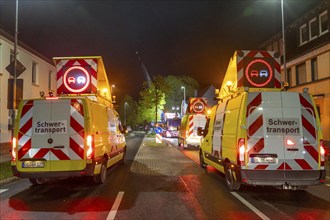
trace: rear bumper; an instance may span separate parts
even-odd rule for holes
[[[17,170],[16,166],[12,166],[12,171],[14,176],[22,178],[56,178],[75,177],[88,176],[92,176],[94,175],[94,171],[95,165],[93,164],[87,164],[85,168],[86,169],[75,171],[60,171],[40,172],[21,172]]]
[[[280,186],[286,185],[295,186],[302,186],[319,185],[324,183],[325,181],[326,174],[325,170],[300,171],[281,171],[275,170],[271,171],[265,170],[241,170],[240,175],[241,173],[241,180],[244,184],[253,185],[257,185]]]
[[[200,137],[195,137],[191,138],[192,137],[186,139],[186,143],[187,145],[196,146],[200,146],[201,142]]]

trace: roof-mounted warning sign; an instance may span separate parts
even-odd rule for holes
[[[95,94],[99,93],[107,98],[111,99],[110,88],[104,66],[102,58],[99,56],[92,56],[88,57],[57,57],[53,58],[57,69],[57,74],[56,78],[57,82],[57,95],[66,94]]]
[[[236,91],[245,87],[251,88],[266,89],[280,89],[281,85],[280,64],[279,55],[277,52],[271,51],[240,50],[235,52],[229,63],[220,92],[220,98],[230,95],[234,91]]]

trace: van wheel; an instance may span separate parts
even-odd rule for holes
[[[104,159],[102,163],[100,173],[93,176],[93,179],[96,184],[101,184],[105,183],[107,175],[106,160]]]
[[[235,180],[234,175],[233,176],[234,171],[233,171],[229,168],[227,167],[225,174],[225,179],[227,188],[231,191],[235,191],[239,190],[241,184]]]
[[[178,147],[181,147],[181,140],[182,139],[178,138]]]
[[[30,183],[34,185],[41,185],[45,183],[45,180],[41,178],[29,178]]]
[[[207,166],[207,165],[204,161],[204,159],[202,151],[200,149],[199,155],[200,163],[200,167],[205,169]]]
[[[120,159],[119,164],[124,164],[125,163],[126,155],[126,147],[125,145],[125,150],[123,152],[123,156],[121,160]]]

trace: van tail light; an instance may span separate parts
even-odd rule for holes
[[[17,143],[17,139],[14,137],[12,140],[12,148],[11,153],[12,157],[12,161],[16,161],[17,156],[16,153]]]
[[[92,135],[88,135],[87,138],[87,150],[86,155],[87,159],[93,159],[94,157],[94,139]]]
[[[17,140],[15,137],[12,139],[12,148],[11,153],[12,157],[12,161],[15,162],[16,160],[17,155],[16,154]]]
[[[239,164],[242,166],[244,166],[245,162],[245,140],[244,138],[240,138],[238,141],[239,156],[238,154]]]
[[[326,154],[325,149],[323,144],[324,144],[323,140],[320,140],[320,155],[321,165],[320,163],[321,167],[324,167],[325,165],[325,156]]]
[[[288,138],[287,140],[286,138],[286,146],[291,147],[295,146],[295,144],[294,140]]]

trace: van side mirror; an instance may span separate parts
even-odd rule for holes
[[[125,133],[123,134],[127,133],[127,126],[122,126],[121,133]]]

